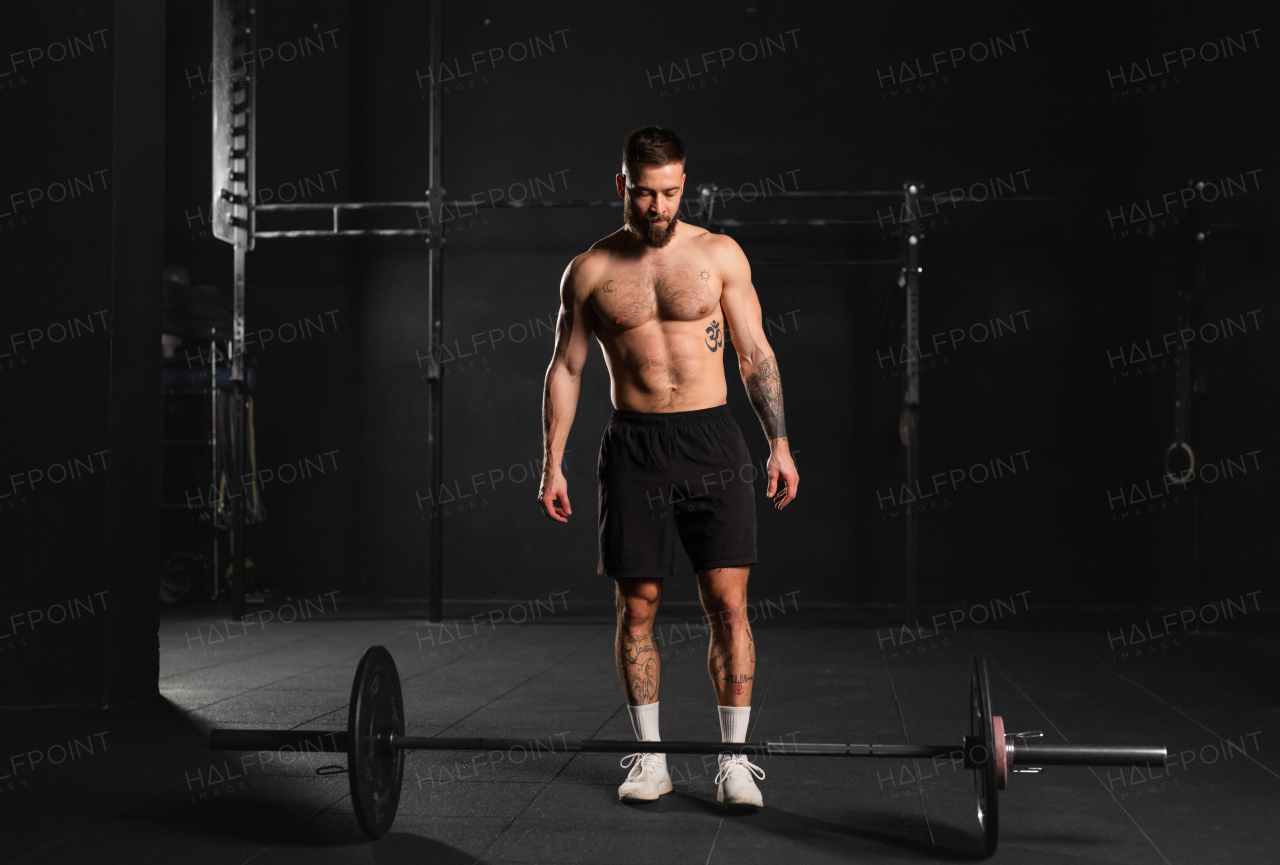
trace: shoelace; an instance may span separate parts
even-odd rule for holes
[[[758,779],[762,780],[767,776],[763,769],[750,762],[744,754],[737,754],[725,758],[722,763],[713,783],[720,784],[734,767],[742,767]]]
[[[627,780],[632,781],[639,779],[644,773],[647,768],[659,768],[663,762],[662,754],[643,752],[645,753],[635,753],[627,755],[620,760],[620,767],[630,769]]]

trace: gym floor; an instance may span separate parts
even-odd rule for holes
[[[617,802],[616,788],[625,776],[616,755],[408,753],[399,814],[390,835],[369,843],[355,824],[344,773],[317,774],[317,768],[346,763],[341,754],[245,755],[207,750],[208,728],[344,729],[352,674],[367,645],[390,648],[403,681],[408,733],[422,735],[632,738],[612,657],[613,627],[606,621],[550,621],[492,628],[381,619],[274,623],[230,639],[221,620],[171,612],[161,631],[161,702],[119,711],[11,711],[4,714],[4,838],[0,861],[220,863],[434,862],[711,863],[920,862],[977,859],[981,853],[971,773],[951,762],[794,758],[763,759],[765,808],[752,816],[725,815],[715,801],[714,758],[669,757],[675,792],[652,804],[630,808]],[[991,673],[993,707],[1009,731],[1044,730],[1045,741],[1167,745],[1170,765],[1153,777],[1133,770],[1050,767],[1041,775],[1013,775],[1001,798],[1001,840],[994,862],[1273,863],[1280,843],[1280,763],[1273,754],[1279,725],[1274,673],[1280,654],[1276,635],[1180,635],[1122,657],[1102,633],[949,631],[913,642],[873,629],[803,628],[757,624],[758,660],[750,739],[958,745],[967,728],[971,654],[984,653]],[[706,640],[696,625],[661,619],[664,654],[661,701],[664,739],[716,739],[719,731],[705,667]],[[19,757],[15,772],[9,755],[38,751],[49,758]],[[66,743],[76,758],[58,760]]]

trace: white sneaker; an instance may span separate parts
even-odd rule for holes
[[[622,767],[630,769],[627,779],[619,788],[619,799],[623,801],[655,801],[660,795],[671,792],[673,788],[667,768],[665,754],[655,753],[634,753],[626,756],[619,762]]]
[[[735,755],[723,754],[719,756],[720,768],[714,780],[718,785],[717,802],[732,807],[746,807],[759,808],[763,807],[762,796],[752,776],[763,780],[766,776],[764,770],[748,761],[747,757],[742,754]]]

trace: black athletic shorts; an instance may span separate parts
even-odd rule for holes
[[[673,573],[677,533],[696,570],[755,564],[756,560],[756,524],[754,484],[757,474],[741,431],[727,405],[702,410],[666,413],[646,413],[615,410],[604,432],[598,462],[598,574],[614,577],[662,579]]]

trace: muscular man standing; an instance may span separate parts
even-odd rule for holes
[[[658,726],[660,656],[652,634],[664,578],[672,573],[677,534],[693,564],[710,631],[708,666],[718,703],[722,742],[743,742],[747,733],[755,660],[753,636],[746,617],[748,572],[756,561],[755,470],[741,432],[729,411],[723,359],[728,338],[736,350],[740,375],[770,443],[767,494],[779,510],[795,498],[799,479],[789,451],[778,365],[762,330],[761,311],[746,258],[735,241],[676,219],[684,188],[685,147],[672,131],[649,126],[626,137],[616,185],[623,202],[624,225],[574,259],[563,274],[555,349],[543,387],[544,471],[538,497],[546,516],[565,523],[572,512],[561,460],[575,412],[591,335],[600,341],[611,377],[612,415],[603,435],[598,464],[598,573],[615,579],[618,619],[617,662],[638,741],[660,741]],[[652,800],[672,789],[663,753],[637,753],[621,761],[630,772],[618,791],[621,800]],[[744,756],[720,755],[717,801],[730,806],[762,807],[762,798],[753,778],[765,775]]]

